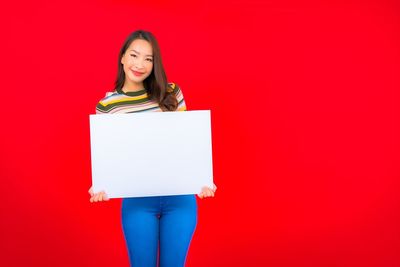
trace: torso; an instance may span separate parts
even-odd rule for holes
[[[113,92],[108,92],[104,98],[100,100],[96,106],[96,114],[113,113],[122,113],[145,112],[163,112],[156,101],[150,99],[145,89],[137,91],[131,92],[124,92],[120,89]],[[177,97],[178,103],[178,111],[186,110],[186,106],[183,97],[182,93],[177,85],[173,83],[168,83],[173,89],[173,91]]]

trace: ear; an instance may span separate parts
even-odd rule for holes
[[[123,54],[121,58],[121,64],[125,65],[124,64],[124,60],[125,62],[124,58],[125,60],[125,54]]]

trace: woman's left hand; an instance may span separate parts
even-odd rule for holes
[[[213,187],[212,189],[206,186],[202,188],[202,190],[198,195],[199,198],[212,197],[214,197],[216,189],[218,188],[216,186],[213,182]]]

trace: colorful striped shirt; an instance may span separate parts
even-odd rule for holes
[[[156,112],[163,112],[156,101],[150,100],[148,95],[146,89],[141,90],[132,92],[124,92],[120,89],[118,89],[113,92],[108,92],[105,97],[98,102],[96,106],[96,114],[113,113],[128,113],[149,111]],[[184,98],[182,92],[177,84],[173,83],[168,83],[172,89],[177,98],[178,102],[178,106],[177,111],[186,111],[186,106]]]

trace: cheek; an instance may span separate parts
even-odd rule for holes
[[[127,75],[128,75],[130,71],[127,65],[125,64],[123,68],[126,76]]]
[[[148,72],[151,72],[153,68],[153,64],[148,64],[147,69]]]

